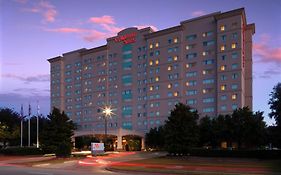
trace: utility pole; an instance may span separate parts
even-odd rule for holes
[[[23,147],[23,119],[24,117],[23,114],[24,116],[23,112],[24,114],[23,109],[23,103],[21,106],[21,141],[20,146]]]
[[[39,148],[39,120],[40,110],[39,103],[37,100],[37,142],[36,147]]]
[[[28,125],[28,147],[30,147],[30,125],[31,111],[31,106],[29,102],[29,112]]]

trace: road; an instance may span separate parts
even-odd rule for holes
[[[133,152],[122,152],[118,154],[112,154],[108,156],[98,157],[88,157],[84,159],[77,161],[70,161],[58,164],[39,164],[34,167],[29,167],[18,165],[13,164],[12,165],[13,161],[0,161],[0,175],[94,175],[92,174],[99,175],[125,175],[130,175],[130,174],[134,175],[137,173],[127,173],[113,172],[106,170],[108,164],[124,162],[132,160],[137,160],[155,157],[159,156],[164,153],[155,153]],[[20,162],[24,160],[14,160],[14,162]],[[146,173],[138,173],[136,174],[147,175]]]

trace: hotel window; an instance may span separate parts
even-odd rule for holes
[[[213,84],[214,83],[214,79],[204,79],[203,82],[203,84]]]
[[[203,70],[202,73],[204,75],[212,74],[213,72],[213,70],[211,69],[205,69],[207,70]]]
[[[196,44],[190,44],[186,46],[186,50],[189,50],[195,48]]]
[[[195,95],[197,94],[197,90],[189,90],[187,91],[186,92],[187,97],[188,96]]]
[[[238,78],[238,74],[234,73],[233,75],[232,73],[232,79],[237,79]]]
[[[175,93],[174,91],[174,95],[176,98],[179,94],[180,93],[176,91]]]
[[[225,25],[221,25],[223,26],[220,26],[220,31],[225,31]]]
[[[156,82],[158,82],[160,78],[157,76],[155,79]]]
[[[226,95],[222,95],[220,99],[223,101],[227,99],[227,96]]]
[[[221,85],[220,87],[221,91],[225,91],[226,89],[226,85]]]
[[[233,33],[232,34],[232,39],[237,39],[238,37],[238,36],[237,32]]]
[[[190,81],[188,81],[186,82],[186,86],[196,86],[197,82],[194,80]]]
[[[203,112],[206,113],[210,112],[214,112],[214,107],[206,107],[208,108],[203,108]]]
[[[203,51],[202,54],[202,56],[206,56],[209,55],[210,51]]]
[[[157,56],[160,55],[160,51],[158,50],[156,51],[155,52],[156,57]]]
[[[232,100],[236,100],[237,98],[237,94],[232,94],[231,98]]]
[[[237,43],[232,43],[231,48],[234,49],[237,47]]]
[[[203,99],[203,103],[213,103],[214,102],[214,98],[212,97],[208,97],[210,98],[205,98]]]
[[[178,43],[178,38],[176,38],[178,37],[174,38],[174,43]]]
[[[213,88],[205,88],[202,90],[203,94],[212,93],[213,92]]]
[[[195,77],[197,74],[197,72],[195,71],[191,72],[187,72],[186,74],[186,77]]]
[[[185,66],[187,69],[190,68],[194,67],[196,64],[196,62],[192,62],[194,63],[187,63]]]
[[[153,44],[150,44],[149,47],[151,50],[153,48]]]
[[[195,40],[197,37],[197,35],[195,34],[190,35],[186,36],[186,40],[189,41]]]
[[[221,108],[222,111],[226,111],[226,105],[222,105]]]
[[[202,62],[206,65],[209,65],[214,63],[214,59],[207,59],[209,60],[205,60]]]
[[[170,71],[172,70],[172,66],[168,66],[167,70]]]
[[[176,61],[178,60],[178,56],[175,56],[173,57],[175,62]]]
[[[150,86],[149,90],[150,88],[150,91],[153,91],[154,87],[155,86]]]
[[[226,59],[226,55],[222,55],[221,58],[224,62]]]
[[[172,92],[168,92],[167,96],[170,97],[172,97]]]
[[[151,60],[149,63],[150,67],[151,66],[153,65],[153,61]]]
[[[238,105],[237,104],[233,104],[232,106],[232,110],[236,110],[238,107]]]
[[[223,42],[226,41],[226,35],[222,35],[221,38],[221,39]]]
[[[168,44],[171,44],[172,43],[172,39],[168,39]]]
[[[213,40],[209,40],[211,41],[205,41],[203,42],[203,46],[210,46],[215,44],[215,41]]]
[[[168,89],[172,88],[172,84],[170,84],[172,83],[168,84]]]
[[[225,75],[221,75],[221,79],[222,81],[227,80],[227,76]]]
[[[226,65],[222,65],[221,67],[220,65],[220,70],[223,71],[227,70],[226,69]]]
[[[186,100],[186,104],[191,105],[193,105],[197,103],[197,100],[195,99],[188,99],[190,100]]]
[[[157,48],[159,47],[159,43],[157,41],[155,44],[156,49]]]
[[[213,35],[213,32],[211,31],[207,32],[205,32],[201,35],[204,37],[207,37]]]
[[[232,54],[232,58],[234,59],[238,58],[238,54],[239,53],[235,52],[233,53]]]
[[[232,90],[234,90],[238,89],[238,85],[236,84],[232,84],[231,87]]]
[[[238,64],[237,63],[233,63],[235,64],[232,64],[232,69],[237,69],[238,68]]]
[[[158,65],[159,64],[159,60],[156,60],[155,63],[155,65]]]
[[[225,45],[222,45],[220,48],[221,51],[224,51],[225,49]]]
[[[191,59],[197,57],[197,53],[189,53],[191,54],[187,54],[186,57],[187,59]]]

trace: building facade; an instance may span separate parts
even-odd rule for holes
[[[107,39],[107,44],[96,48],[76,50],[48,60],[51,65],[51,107],[57,107],[65,112],[79,127],[79,131],[92,132],[104,131],[105,123],[102,117],[102,108],[106,105],[110,105],[114,113],[108,120],[107,124],[108,130],[113,132],[120,128],[125,130],[144,134],[151,128],[164,124],[170,111],[176,103],[182,102],[198,110],[200,116],[208,116],[212,117],[222,114],[232,113],[235,108],[247,106],[252,110],[252,36],[255,32],[255,24],[247,24],[244,8],[222,13],[218,12],[180,22],[180,25],[159,31],[154,31],[149,27],[144,29],[128,28],[119,32],[117,36]]]

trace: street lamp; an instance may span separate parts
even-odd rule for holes
[[[107,118],[108,118],[109,116],[110,118],[113,113],[113,109],[112,111],[111,106],[105,106],[103,109],[102,113],[103,113],[105,121],[105,139],[107,139]]]

